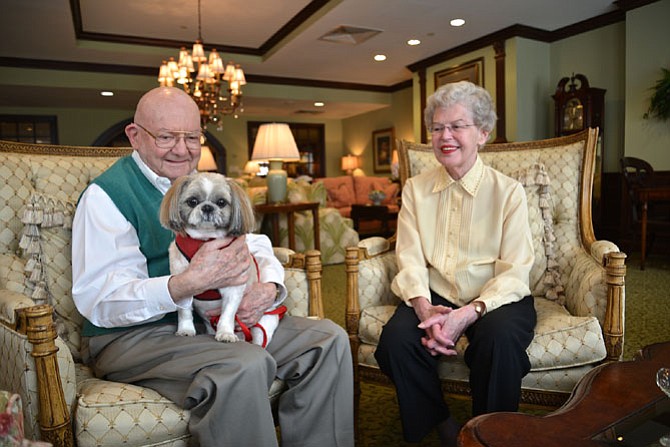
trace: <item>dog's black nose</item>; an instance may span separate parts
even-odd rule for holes
[[[212,205],[206,204],[202,206],[202,212],[208,214],[212,213],[214,211],[214,207]]]

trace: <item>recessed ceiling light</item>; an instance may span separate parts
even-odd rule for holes
[[[407,44],[411,46],[415,46],[420,44],[422,42],[418,39],[411,39],[407,41]]]
[[[454,19],[450,21],[451,26],[458,27],[462,26],[465,24],[465,20],[463,19],[457,18],[459,19]]]
[[[101,96],[105,96],[108,97],[114,96],[114,93],[111,91],[101,91],[100,94]]]
[[[325,103],[320,101],[316,101],[318,102],[314,102],[314,106],[317,107],[321,107],[325,106]]]
[[[378,54],[374,56],[374,60],[377,61],[385,61],[386,59],[386,55],[380,54]]]

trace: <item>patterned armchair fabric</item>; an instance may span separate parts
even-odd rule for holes
[[[484,162],[523,183],[528,198],[529,220],[533,236],[536,258],[530,277],[538,318],[534,339],[527,350],[532,365],[531,372],[523,379],[522,401],[555,407],[565,401],[579,379],[590,369],[604,361],[620,361],[623,352],[625,255],[611,242],[595,240],[591,219],[591,194],[597,130],[588,130],[573,136],[540,141],[486,146],[480,154]],[[373,355],[383,326],[400,301],[390,290],[390,284],[397,271],[393,239],[371,238],[347,249],[347,330],[352,341],[352,351],[359,378],[380,381],[388,381],[379,371]],[[438,370],[448,392],[468,394],[468,369],[462,355],[467,346],[467,339],[464,335],[456,346],[461,355],[443,359]],[[401,177],[403,183],[409,177],[437,165],[430,146],[403,141],[399,149]]]
[[[71,296],[70,228],[77,197],[89,182],[129,149],[32,145],[0,141],[0,321],[0,389],[11,390],[21,396],[25,417],[24,426],[26,438],[47,440],[55,445],[79,446],[108,445],[144,445],[187,446],[189,437],[187,429],[189,413],[150,389],[98,379],[79,360],[81,317],[74,306]],[[285,302],[291,315],[322,317],[320,252],[312,250],[300,255],[286,248],[275,248],[275,254],[285,267],[285,281],[289,294]],[[268,397],[274,402],[285,387],[284,383],[275,380]]]
[[[334,208],[326,207],[326,191],[323,183],[311,183],[301,180],[295,181],[289,180],[287,187],[287,198],[290,203],[305,202],[319,202],[319,226],[321,259],[323,265],[343,263],[345,258],[345,247],[358,244],[359,239],[358,233],[353,229],[353,222],[350,218],[344,217]],[[301,252],[314,248],[314,232],[313,219],[311,211],[295,212],[295,250]],[[288,224],[286,215],[279,215],[279,246],[288,247]],[[254,204],[265,203],[266,187],[248,187],[247,191]],[[262,229],[262,225],[259,221],[259,229]]]

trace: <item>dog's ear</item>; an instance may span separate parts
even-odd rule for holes
[[[180,177],[175,180],[164,196],[161,203],[159,219],[162,226],[177,233],[184,233],[184,223],[180,217],[179,208],[179,199],[185,187],[190,183],[191,179],[190,175]]]
[[[233,179],[225,178],[230,189],[231,195],[231,212],[229,234],[236,236],[253,232],[255,225],[255,217],[253,207],[249,198],[245,190]]]

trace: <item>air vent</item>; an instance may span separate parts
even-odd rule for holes
[[[304,114],[315,115],[320,114],[325,112],[321,110],[298,110],[293,113],[298,114]]]
[[[372,29],[349,26],[340,26],[320,37],[319,40],[322,40],[337,43],[356,45],[368,40],[369,39],[382,32],[381,30]]]

